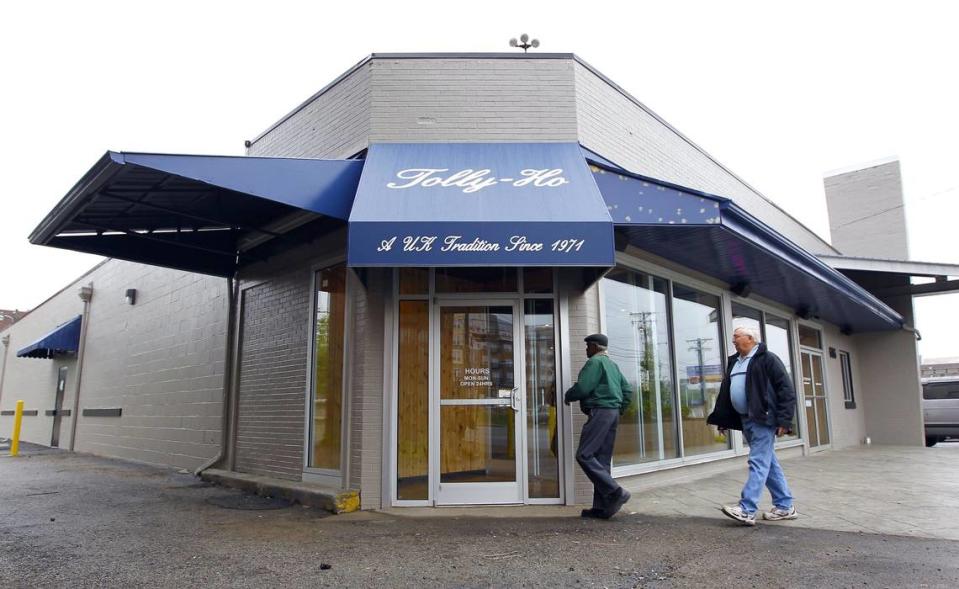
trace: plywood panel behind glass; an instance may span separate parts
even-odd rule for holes
[[[474,405],[442,405],[441,410],[441,462],[440,483],[516,482],[515,413],[510,406]]]
[[[443,306],[440,311],[440,353],[439,388],[441,401],[509,399],[514,387],[513,324],[513,306],[478,306]],[[515,481],[516,456],[514,411],[510,406],[454,405],[446,404],[440,408],[440,430],[441,482],[490,482]]]
[[[346,270],[344,265],[318,271],[316,279],[314,326],[314,384],[310,466],[319,469],[339,470],[341,459],[341,436],[346,290]]]
[[[399,301],[398,385],[397,394],[397,498],[403,500],[428,500],[429,434],[429,301]]]

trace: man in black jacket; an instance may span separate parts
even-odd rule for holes
[[[733,343],[737,353],[730,357],[715,408],[707,421],[722,431],[732,429],[741,430],[750,448],[748,463],[749,474],[738,505],[721,507],[724,514],[746,525],[755,525],[759,500],[764,486],[769,489],[773,502],[773,509],[762,514],[764,519],[776,521],[796,519],[797,515],[785,477],[774,452],[775,439],[792,431],[796,397],[791,380],[781,360],[761,343],[758,330],[747,326],[734,329]]]

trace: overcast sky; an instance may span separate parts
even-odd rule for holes
[[[32,308],[99,261],[96,257],[29,245],[27,235],[106,150],[241,155],[244,140],[253,137],[370,52],[510,51],[507,40],[525,31],[541,40],[541,52],[574,52],[639,99],[740,176],[823,237],[829,238],[822,182],[823,172],[894,155],[901,158],[912,256],[916,260],[959,263],[954,224],[959,212],[959,107],[957,9],[947,2],[801,2],[788,9],[772,2],[563,3],[526,1],[342,3],[322,2],[100,2],[5,2],[0,5],[0,252],[0,308]],[[923,356],[959,356],[955,310],[959,295],[916,300]]]

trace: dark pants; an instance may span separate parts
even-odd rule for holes
[[[609,502],[621,488],[611,476],[611,460],[620,413],[615,409],[596,408],[591,410],[589,417],[582,430],[576,457],[577,461],[594,486],[593,509],[605,509]]]

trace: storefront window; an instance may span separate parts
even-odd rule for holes
[[[605,322],[609,343],[609,356],[618,364],[634,390],[633,402],[620,420],[613,459],[614,466],[623,466],[678,457],[677,430],[674,410],[667,298],[667,284],[665,280],[617,267],[602,281],[605,295]]]
[[[530,498],[559,498],[559,442],[556,397],[555,326],[553,299],[527,299],[524,303],[525,362],[527,401],[528,486]]]
[[[428,500],[429,441],[429,301],[399,301],[398,391],[397,405],[397,498],[401,500]]]
[[[341,265],[316,272],[315,278],[314,348],[313,353],[313,391],[311,445],[309,466],[317,469],[339,470],[341,466],[341,436],[344,358],[346,290],[346,267]]]
[[[701,292],[675,283],[673,289],[673,318],[675,326],[676,350],[682,423],[684,455],[688,456],[724,450],[729,447],[727,438],[719,432],[715,426],[707,425],[706,419],[713,409],[718,395],[723,375],[722,346],[720,323],[720,300],[718,296]]]
[[[757,333],[762,333],[762,312],[756,309],[734,302],[732,304],[732,331],[738,328],[743,327],[755,329]]]

